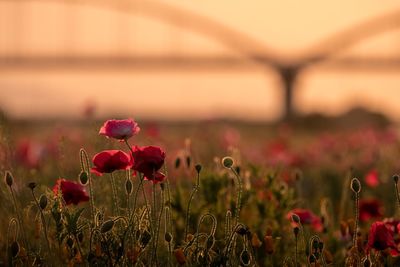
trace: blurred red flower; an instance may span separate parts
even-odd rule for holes
[[[360,214],[360,221],[364,222],[374,218],[375,219],[379,218],[383,216],[383,206],[381,202],[377,199],[362,199],[364,200],[360,200],[359,206]]]
[[[28,139],[23,139],[18,142],[15,155],[16,155],[16,160],[23,165],[28,168],[39,168],[43,160],[45,154],[45,150],[44,146],[39,143],[33,141]]]
[[[376,169],[372,169],[366,174],[365,179],[365,183],[370,187],[374,187],[378,186],[380,182],[379,180],[378,173]]]
[[[93,158],[93,162],[95,167],[91,168],[91,172],[96,174],[96,175],[100,176],[104,173],[111,173],[117,170],[124,170],[132,168],[132,159],[130,155],[120,150],[106,150],[96,154]]]
[[[367,252],[368,254],[371,249],[380,250],[378,251],[385,250],[391,248],[395,250],[396,251],[397,250],[396,245],[394,241],[393,235],[393,231],[389,229],[385,223],[380,221],[379,221],[372,223],[370,230],[368,238],[367,248]]]
[[[100,129],[99,134],[107,136],[109,138],[114,138],[119,140],[122,141],[127,139],[138,133],[140,129],[137,123],[132,119],[126,119],[124,120],[107,120],[104,124]]]
[[[311,211],[307,209],[302,209],[299,208],[291,210],[287,215],[287,217],[290,221],[291,219],[292,214],[295,214],[299,216],[301,224],[306,225],[310,225],[314,230],[318,232],[322,232],[323,228],[323,224],[322,223],[321,218],[316,215]]]
[[[57,196],[61,189],[61,193],[64,200],[67,206],[68,205],[72,204],[76,205],[82,202],[85,202],[89,200],[89,196],[85,190],[84,186],[76,182],[70,181],[63,179],[58,179],[55,186],[53,187],[53,191],[56,196]]]
[[[154,182],[158,182],[162,181],[165,177],[159,170],[163,166],[165,159],[165,152],[161,148],[153,146],[149,146],[141,147],[135,146],[132,151],[133,163],[133,168],[134,170],[144,174],[146,180],[151,180]]]

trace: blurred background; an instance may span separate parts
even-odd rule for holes
[[[272,122],[320,113],[324,116],[339,116],[355,110],[357,114],[379,113],[396,122],[400,119],[400,3],[396,0],[388,0],[383,3],[371,0],[333,1],[263,1],[243,2],[219,0],[186,1],[174,0],[153,1],[119,0],[0,0],[0,108],[7,118],[23,120],[40,119],[81,119],[89,115],[96,118],[129,117],[145,120],[203,120],[226,119]]]

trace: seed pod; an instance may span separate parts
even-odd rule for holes
[[[104,222],[101,227],[100,232],[102,233],[106,233],[110,231],[110,229],[111,231],[114,225],[114,221],[112,220],[108,220]]]
[[[241,263],[245,266],[249,266],[249,265],[251,261],[250,255],[247,250],[243,250],[240,255],[240,259]]]
[[[179,248],[174,250],[174,255],[179,265],[184,265],[186,262],[186,258],[182,249],[183,248]]]
[[[351,188],[354,193],[359,193],[361,190],[361,185],[360,181],[356,178],[353,178],[351,181]]]
[[[5,174],[5,181],[6,183],[10,188],[13,184],[13,180],[14,182],[13,175],[10,173],[12,172],[6,171]]]
[[[44,194],[40,196],[39,203],[40,208],[43,210],[47,207],[48,201],[47,196],[46,198],[46,194],[45,196]]]
[[[181,164],[181,160],[180,157],[177,157],[175,161],[175,167],[176,169],[179,168],[180,164]]]
[[[129,179],[127,179],[125,185],[125,187],[127,195],[130,195],[132,193],[133,185],[131,180]]]
[[[11,255],[13,258],[17,257],[20,251],[20,247],[18,242],[17,241],[13,241],[10,246],[10,249]]]
[[[253,247],[258,248],[262,246],[262,242],[261,241],[257,235],[258,234],[253,233],[251,239],[251,243]]]
[[[197,164],[196,163],[195,168],[198,174],[201,172],[202,166],[203,165]]]
[[[81,171],[79,175],[79,180],[82,185],[86,185],[88,181],[88,176],[87,172],[83,171]]]
[[[171,233],[167,232],[166,232],[164,236],[165,241],[168,243],[170,243],[172,241],[172,237]]]
[[[228,157],[224,157],[222,160],[222,164],[225,168],[229,169],[234,165],[234,161],[232,157],[226,156]]]

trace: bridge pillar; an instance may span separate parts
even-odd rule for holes
[[[282,119],[284,121],[289,121],[293,119],[296,115],[296,111],[294,107],[293,100],[294,99],[295,87],[297,79],[299,72],[299,68],[297,67],[284,67],[279,70],[280,77],[281,75],[282,84],[284,92],[283,93],[283,97],[284,109]]]

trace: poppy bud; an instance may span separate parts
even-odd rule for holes
[[[229,169],[234,165],[234,161],[233,158],[226,156],[228,157],[224,157],[222,160],[222,164],[225,168]]]
[[[27,184],[28,185],[26,186],[32,190],[34,190],[36,188],[37,184],[35,182],[31,182]]]
[[[127,195],[130,195],[132,193],[133,185],[131,180],[129,179],[127,179],[125,185],[125,187]]]
[[[47,196],[46,198],[46,194],[45,196],[44,194],[40,196],[39,203],[40,208],[43,210],[47,207],[48,201]]]
[[[242,236],[246,235],[248,231],[248,229],[245,225],[244,227],[239,227],[236,231],[236,233]]]
[[[102,233],[106,233],[110,231],[110,229],[111,231],[114,225],[114,221],[112,220],[108,220],[104,222],[101,227],[100,232]]]
[[[395,174],[396,175],[392,175],[394,176],[392,177],[395,183],[397,184],[399,179],[399,175]]]
[[[182,249],[180,248],[174,250],[174,255],[179,265],[184,265],[186,262],[186,258]]]
[[[192,157],[188,156],[186,158],[186,162],[188,169],[190,167],[191,163],[191,158]]]
[[[179,167],[181,163],[181,160],[178,156],[175,161],[175,167],[176,169],[179,168]]]
[[[298,224],[301,222],[300,218],[297,214],[293,213],[292,213],[291,217],[292,221]]]
[[[6,183],[10,188],[13,184],[13,180],[14,180],[12,175],[11,172],[7,171],[5,173],[5,181]]]
[[[150,240],[151,240],[151,236],[150,232],[146,230],[146,232],[145,230],[141,236],[140,241],[140,242],[142,246],[142,247],[146,247]]]
[[[164,236],[165,241],[168,243],[170,243],[172,241],[172,237],[171,233],[167,232],[166,232]]]
[[[247,250],[243,250],[240,256],[241,263],[245,266],[248,266],[249,265],[251,260],[250,255]]]
[[[11,243],[10,247],[11,255],[13,258],[17,257],[20,251],[20,247],[18,242],[16,241],[15,241]]]
[[[262,243],[258,237],[257,234],[253,233],[252,235],[251,242],[252,246],[256,248],[257,248],[261,247]]]
[[[79,180],[82,185],[86,185],[88,181],[88,176],[87,172],[83,171],[81,171],[81,173],[79,175]]]
[[[360,181],[356,178],[353,178],[351,181],[351,188],[354,193],[359,193],[361,190],[361,185]]]
[[[196,164],[195,167],[196,170],[198,174],[199,174],[202,168],[203,167],[199,164]]]

